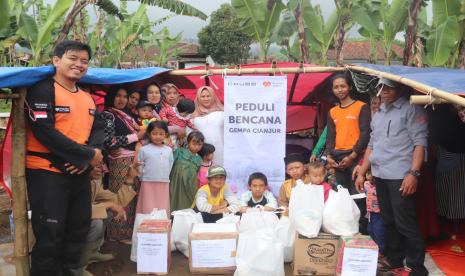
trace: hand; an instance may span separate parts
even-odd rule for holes
[[[355,160],[350,157],[351,156],[347,156],[345,157],[340,161],[339,166],[340,169],[345,169],[351,167],[354,161]]]
[[[317,157],[316,156],[312,154],[310,158],[310,162],[315,162]]]
[[[114,220],[120,221],[125,221],[127,220],[127,216],[125,211],[123,207],[117,204],[111,204],[113,205],[109,208],[117,215],[114,218]]]
[[[186,130],[185,128],[181,128],[178,130],[177,137],[178,135],[178,139],[183,139],[186,135]]]
[[[409,196],[415,193],[417,188],[418,181],[417,177],[414,176],[410,174],[408,174],[404,179],[399,190],[400,191],[402,191],[402,196]]]
[[[242,208],[241,206],[240,212],[242,213],[246,213],[248,208],[248,206],[243,206]]]
[[[139,167],[144,163],[139,161],[140,162],[134,162],[130,167],[128,170],[127,176],[126,179],[132,181],[135,177],[139,176]]]
[[[69,163],[65,163],[65,167],[67,172],[70,174],[78,174],[78,175],[83,173],[88,167],[89,166],[85,166],[85,167],[81,169],[77,167],[76,166]]]
[[[361,168],[361,165],[356,165],[354,168],[353,172],[352,173],[352,180],[355,180],[358,175]]]
[[[333,159],[331,158],[333,157],[327,156],[327,164],[331,167],[335,168],[339,168],[339,164]]]
[[[226,208],[228,206],[228,202],[225,200],[223,200],[221,201],[219,206],[222,208]]]
[[[364,187],[365,177],[361,175],[358,175],[355,181],[355,186],[356,190],[360,193],[363,193],[364,191]]]
[[[93,167],[99,166],[103,159],[103,155],[100,149],[94,148],[95,153],[93,158],[90,160],[89,165]]]
[[[144,128],[140,128],[142,129],[138,130],[137,135],[138,139],[141,140],[143,139],[146,133],[146,127]]]

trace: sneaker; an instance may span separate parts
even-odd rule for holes
[[[395,276],[409,276],[411,271],[412,270],[406,267],[402,267],[400,268],[392,269],[389,273],[390,275]]]

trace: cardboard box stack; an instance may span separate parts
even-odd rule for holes
[[[237,247],[238,234],[238,226],[234,223],[225,223],[221,224],[207,223],[196,223],[192,225],[189,235],[189,248],[190,252],[189,257],[189,264],[190,272],[194,274],[230,274],[234,273],[236,266],[235,259]]]
[[[294,275],[335,275],[336,272],[339,242],[339,237],[331,234],[321,233],[316,238],[308,238],[299,234],[296,235],[294,254],[294,260],[293,267]]]
[[[370,276],[375,276],[377,271],[378,247],[376,243],[372,240],[370,236],[356,235],[357,236],[341,237],[340,242],[340,250],[337,268],[337,275],[348,276],[355,276],[359,275]]]
[[[171,220],[144,220],[140,225],[137,231],[138,238],[137,251],[137,274],[147,274],[164,275],[169,273],[169,269],[171,262],[170,233],[171,227]]]

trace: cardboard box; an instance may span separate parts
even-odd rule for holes
[[[378,249],[377,244],[372,240],[370,236],[356,235],[357,236],[341,237],[340,242],[340,250],[337,269],[337,275],[348,276],[364,275],[365,276],[375,276],[377,271]]]
[[[192,225],[189,235],[189,266],[191,274],[233,274],[236,268],[235,258],[236,254],[238,237],[238,226],[234,223],[224,223],[220,224],[210,223],[196,223]]]
[[[335,275],[336,272],[339,241],[339,236],[325,233],[320,233],[316,238],[308,238],[297,233],[294,248],[294,260],[293,267],[294,275]]]
[[[171,226],[171,220],[144,220],[140,225],[137,231],[138,238],[137,251],[137,274],[147,274],[164,275],[168,274],[171,262],[170,234]]]

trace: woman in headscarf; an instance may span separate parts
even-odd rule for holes
[[[163,101],[163,97],[160,86],[156,83],[152,82],[145,87],[144,92],[142,95],[142,99],[146,100],[153,104],[154,110],[156,113],[156,115],[154,114],[155,117],[159,117],[158,114],[161,110]]]
[[[133,89],[129,91],[128,96],[128,101],[126,106],[127,110],[132,117],[136,119],[137,117],[137,105],[141,99],[142,96],[142,92],[139,90],[137,89]]]
[[[195,104],[196,108],[193,114],[193,122],[200,132],[201,131],[205,138],[205,142],[214,145],[215,149],[213,165],[223,166],[224,138],[223,130],[224,128],[224,109],[223,105],[210,86],[204,86],[199,88],[195,100]]]
[[[137,185],[137,183],[126,184],[126,179],[134,161],[135,155],[136,145],[139,139],[144,133],[139,131],[136,123],[133,118],[129,115],[126,108],[128,101],[128,89],[117,85],[109,90],[105,97],[105,110],[102,115],[106,122],[105,133],[105,148],[109,153],[108,161],[109,171],[109,190],[115,193],[119,190],[122,185]],[[107,228],[107,234],[110,239],[128,243],[131,241],[136,208],[137,196],[126,207],[127,221],[110,221]],[[133,187],[136,191],[139,187]]]

